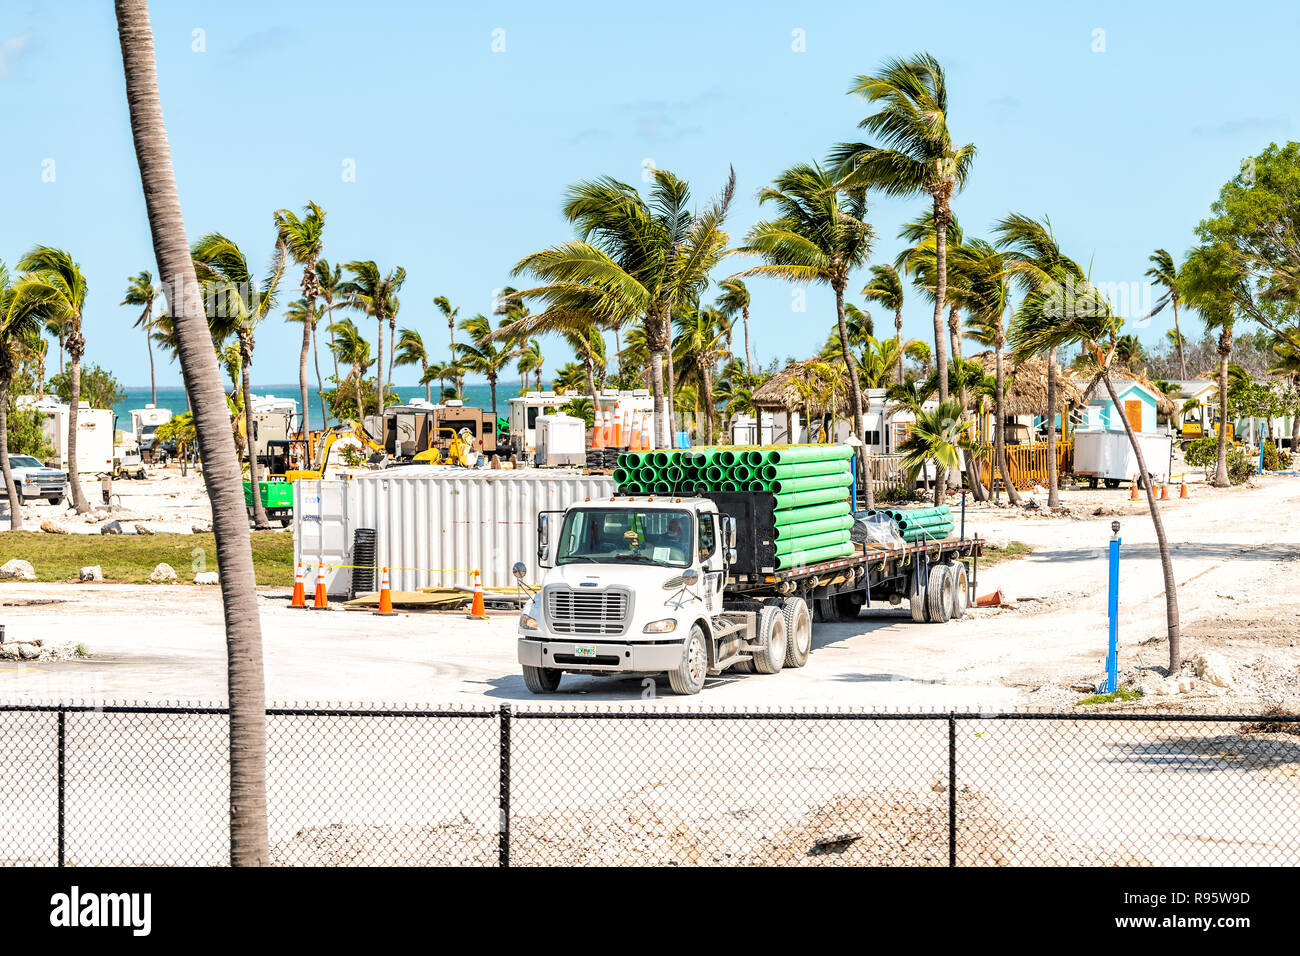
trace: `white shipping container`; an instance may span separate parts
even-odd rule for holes
[[[295,559],[313,568],[306,581],[308,592],[315,586],[314,566],[326,564],[328,594],[347,594],[351,577],[350,566],[355,529],[376,529],[376,565],[389,568],[391,585],[396,590],[413,590],[428,586],[473,586],[473,570],[481,570],[484,587],[512,587],[516,583],[510,568],[519,560],[529,568],[524,580],[535,585],[542,577],[536,563],[536,518],[539,511],[558,510],[585,499],[609,498],[614,492],[613,482],[605,476],[584,476],[575,471],[485,470],[408,466],[356,475],[351,479],[296,481],[294,525]]]
[[[1115,481],[1131,480],[1138,476],[1140,469],[1125,430],[1106,430],[1076,429],[1073,433],[1073,469],[1075,474]],[[1148,471],[1159,481],[1167,481],[1170,475],[1172,456],[1172,438],[1166,434],[1138,433],[1137,437]]]

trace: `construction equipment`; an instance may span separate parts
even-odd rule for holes
[[[445,452],[434,445],[414,455],[413,462],[425,464],[445,464],[469,468],[475,467],[479,459],[479,452],[475,450],[475,439],[469,428],[463,428],[458,432],[450,428],[440,428],[439,433],[448,433],[447,446]]]
[[[293,482],[299,479],[324,479],[327,468],[329,452],[336,441],[346,438],[354,439],[374,454],[382,457],[384,450],[358,423],[350,421],[344,426],[311,433],[307,439],[271,439],[266,442],[266,451],[259,456],[259,462],[265,469],[259,488],[263,507],[270,519],[279,521],[283,527],[292,521],[294,501]],[[252,483],[247,479],[244,483],[245,503],[251,517],[253,510]]]

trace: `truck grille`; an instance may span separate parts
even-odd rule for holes
[[[546,596],[546,613],[548,626],[553,632],[576,635],[617,635],[623,633],[627,625],[629,598],[628,592],[620,589],[581,591],[565,588],[548,589]]]

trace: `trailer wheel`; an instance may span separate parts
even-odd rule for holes
[[[860,616],[860,612],[865,604],[865,591],[853,591],[839,594],[835,596],[834,600],[840,620],[855,620]]]
[[[925,582],[920,579],[920,568],[915,568],[912,573],[908,595],[912,620],[917,623],[925,623],[929,621],[927,607]]]
[[[952,620],[958,620],[964,617],[969,606],[969,591],[967,570],[964,561],[953,561],[946,564],[951,581],[953,592],[952,596],[951,615]]]
[[[522,665],[524,681],[527,688],[532,694],[547,694],[554,693],[558,690],[563,672],[558,669]]]
[[[753,652],[753,664],[756,671],[761,674],[774,674],[779,672],[784,664],[788,642],[788,637],[784,614],[781,607],[768,605],[761,609],[758,624],[758,636],[759,650]]]
[[[933,623],[945,623],[950,619],[952,608],[952,578],[944,564],[936,564],[930,569],[926,591],[926,603],[929,620]]]
[[[841,620],[840,610],[834,597],[829,598],[814,598],[815,603],[816,619],[823,622],[836,622]]]
[[[782,611],[787,637],[787,643],[784,659],[784,667],[799,668],[806,664],[811,650],[813,623],[811,614],[805,601],[797,596],[783,601]]]
[[[708,670],[708,652],[703,632],[699,625],[695,623],[683,645],[682,657],[677,667],[668,672],[669,682],[673,691],[680,695],[696,695],[703,689]]]

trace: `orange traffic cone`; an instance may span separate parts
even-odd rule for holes
[[[640,425],[636,415],[634,414],[631,428],[629,451],[640,451],[642,450]]]
[[[1161,489],[1160,500],[1169,500],[1168,482],[1166,482],[1161,485]]]
[[[299,608],[306,608],[305,598],[304,577],[302,563],[298,561],[295,572],[294,584],[291,603],[290,607]]]
[[[1002,597],[1000,589],[990,594],[978,597],[974,603],[976,607],[994,607],[1002,605]]]
[[[1131,483],[1131,488],[1130,501],[1135,501],[1139,500],[1138,480],[1135,476]]]
[[[375,613],[384,616],[392,616],[396,613],[393,608],[390,586],[389,573],[386,567],[382,569],[378,608]]]
[[[323,565],[318,565],[317,577],[315,589],[314,602],[312,609],[328,609],[328,598],[326,593],[325,576]]]
[[[1185,477],[1181,480],[1180,496],[1179,494],[1180,499],[1185,499],[1189,498],[1189,495],[1185,479]]]
[[[488,620],[485,611],[484,596],[481,581],[481,576],[479,571],[474,571],[474,587],[471,612],[466,618],[474,620]]]
[[[618,448],[622,447],[622,413],[621,402],[616,402],[613,410],[611,423],[612,431],[612,447]]]
[[[594,419],[592,433],[592,441],[591,445],[592,449],[604,449],[603,435],[604,429],[604,413],[601,409],[597,408],[594,414]]]

